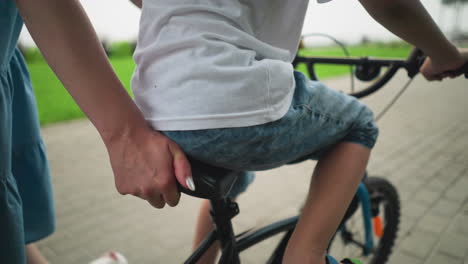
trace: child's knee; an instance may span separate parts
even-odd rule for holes
[[[379,132],[378,127],[374,118],[374,115],[371,109],[364,105],[362,105],[362,109],[356,119],[351,128],[350,133],[345,137],[345,141],[348,141],[361,144],[371,149],[375,145]]]

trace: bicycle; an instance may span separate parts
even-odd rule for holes
[[[196,263],[215,241],[219,241],[221,248],[221,256],[218,263],[240,263],[239,253],[260,242],[281,232],[285,233],[268,260],[269,264],[281,263],[284,252],[299,217],[294,216],[254,230],[250,230],[234,235],[231,219],[239,213],[239,208],[237,203],[226,197],[236,180],[236,172],[206,164],[190,158],[192,166],[192,175],[197,188],[195,192],[184,188],[179,185],[179,189],[187,195],[211,200],[211,212],[214,228],[200,245],[184,263],[188,264]],[[397,236],[400,218],[400,203],[397,190],[392,184],[383,178],[375,177],[367,177],[367,171],[363,181],[359,186],[357,192],[345,214],[337,231],[329,246],[329,251],[333,252],[338,242],[342,242],[343,248],[352,250],[361,257],[365,257],[370,264],[383,264],[388,260]],[[311,57],[297,56],[293,63],[294,67],[300,63],[305,63],[311,79],[318,80],[314,68],[315,64],[327,64],[350,65],[356,66],[354,73],[357,78],[363,81],[375,81],[371,85],[360,91],[349,93],[358,99],[369,95],[381,89],[400,69],[405,69],[410,80],[396,98],[382,111],[385,112],[392,105],[409,85],[411,81],[419,72],[419,68],[425,58],[424,54],[418,49],[414,49],[406,60],[396,59],[349,58]],[[362,221],[365,233],[361,235],[359,229],[354,231],[355,226],[350,224],[355,218]],[[468,79],[468,63],[456,71],[464,74]],[[382,67],[387,67],[385,74],[380,74]]]

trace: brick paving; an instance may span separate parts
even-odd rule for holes
[[[402,204],[402,221],[396,248],[390,260],[392,264],[468,264],[468,82],[463,79],[452,80],[440,83],[427,83],[419,77],[402,98],[379,123],[381,134],[369,166],[369,173],[387,178],[398,187]],[[117,250],[126,255],[132,264],[159,263],[181,263],[189,255],[194,223],[199,200],[185,196],[178,207],[158,210],[135,198],[117,195],[104,147],[95,131],[88,121],[82,120],[43,127],[43,135],[48,149],[56,202],[57,232],[38,244],[52,264],[77,264],[86,263],[109,249]],[[253,226],[260,225],[297,213],[307,190],[307,185],[314,162],[305,162],[301,164],[258,173],[257,179],[248,192],[239,199],[241,214],[234,219],[235,230],[239,231]],[[242,263],[264,263],[278,238],[262,243],[241,255]],[[365,100],[376,112],[395,94],[405,78],[400,75],[394,82],[381,92]],[[342,87],[347,84],[347,79],[329,81],[331,87]]]

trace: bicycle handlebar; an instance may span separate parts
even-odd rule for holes
[[[452,71],[448,71],[447,73],[453,75],[457,75],[464,74],[465,78],[467,78],[468,80],[468,63],[467,63],[460,68],[456,70]]]
[[[382,67],[388,67],[387,71],[372,84],[360,91],[349,94],[357,98],[361,98],[371,94],[382,88],[396,73],[399,69],[404,68],[407,72],[409,78],[414,78],[419,72],[419,70],[426,57],[420,49],[414,48],[406,60],[400,59],[381,59],[365,57],[360,58],[318,57],[296,56],[293,62],[294,67],[300,63],[305,63],[309,72],[311,79],[318,80],[318,79],[315,73],[314,64],[352,65],[356,66],[355,74],[360,80],[367,81],[375,80],[379,76]],[[459,69],[455,71],[447,72],[450,74],[464,74],[466,79],[468,76],[468,63],[467,63]]]

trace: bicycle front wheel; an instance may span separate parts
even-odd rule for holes
[[[370,194],[373,222],[373,229],[374,247],[371,253],[367,255],[364,254],[365,237],[361,207],[354,208],[353,213],[344,220],[340,229],[335,235],[329,247],[329,254],[339,259],[350,257],[360,259],[367,264],[381,264],[386,263],[390,255],[396,239],[400,220],[400,203],[397,191],[393,185],[388,181],[384,179],[376,177],[370,177],[363,181]]]

